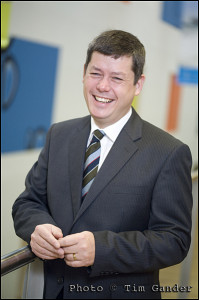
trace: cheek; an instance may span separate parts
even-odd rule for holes
[[[125,98],[125,102],[131,102],[132,101],[134,96],[135,96],[135,88],[131,87],[127,88],[123,94],[124,98]]]
[[[88,93],[92,90],[94,85],[93,82],[92,82],[87,78],[86,77],[83,81],[83,87],[84,93]]]
[[[83,89],[84,95],[85,97],[88,93],[90,89],[90,86],[88,80],[84,80],[83,83]]]

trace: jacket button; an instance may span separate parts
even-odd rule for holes
[[[59,277],[58,279],[57,277],[57,283],[59,284],[63,284],[64,280],[64,278],[63,277]]]

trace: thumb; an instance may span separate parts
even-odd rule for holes
[[[51,231],[52,233],[55,238],[58,239],[63,237],[63,234],[61,229],[53,225],[52,224]]]

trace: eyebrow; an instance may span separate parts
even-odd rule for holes
[[[101,69],[94,66],[93,67],[92,65],[91,70],[99,71],[102,72],[102,70]]]
[[[116,75],[120,75],[125,76],[126,74],[122,72],[113,72],[110,74]]]
[[[110,74],[114,75],[121,76],[126,76],[126,74],[122,72],[113,72]],[[98,72],[103,72],[101,69],[96,67],[97,66],[93,66],[92,65],[91,70],[100,71]]]

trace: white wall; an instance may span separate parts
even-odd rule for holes
[[[119,1],[24,1],[12,1],[10,28],[10,35],[58,47],[60,50],[53,117],[53,122],[56,122],[85,115],[88,113],[84,100],[82,90],[82,81],[83,69],[88,43],[101,32],[108,29],[120,29],[128,31],[136,35],[145,46],[147,55],[145,68],[146,82],[138,104],[138,113],[146,120],[164,129],[166,121],[166,113],[168,106],[169,74],[176,73],[180,58],[180,48],[182,44],[182,34],[179,30],[161,21],[161,1],[133,1],[129,4],[125,4]],[[39,154],[39,150],[2,154],[2,255],[25,245],[15,236],[11,214],[11,208],[15,199],[24,188],[25,176]],[[172,133],[190,145],[195,162],[197,159],[197,142],[196,138],[197,110],[197,88],[187,87],[183,97],[179,131]],[[189,98],[189,109],[187,109],[187,98]],[[195,60],[191,64],[198,64]],[[11,298],[16,298],[11,294]]]

